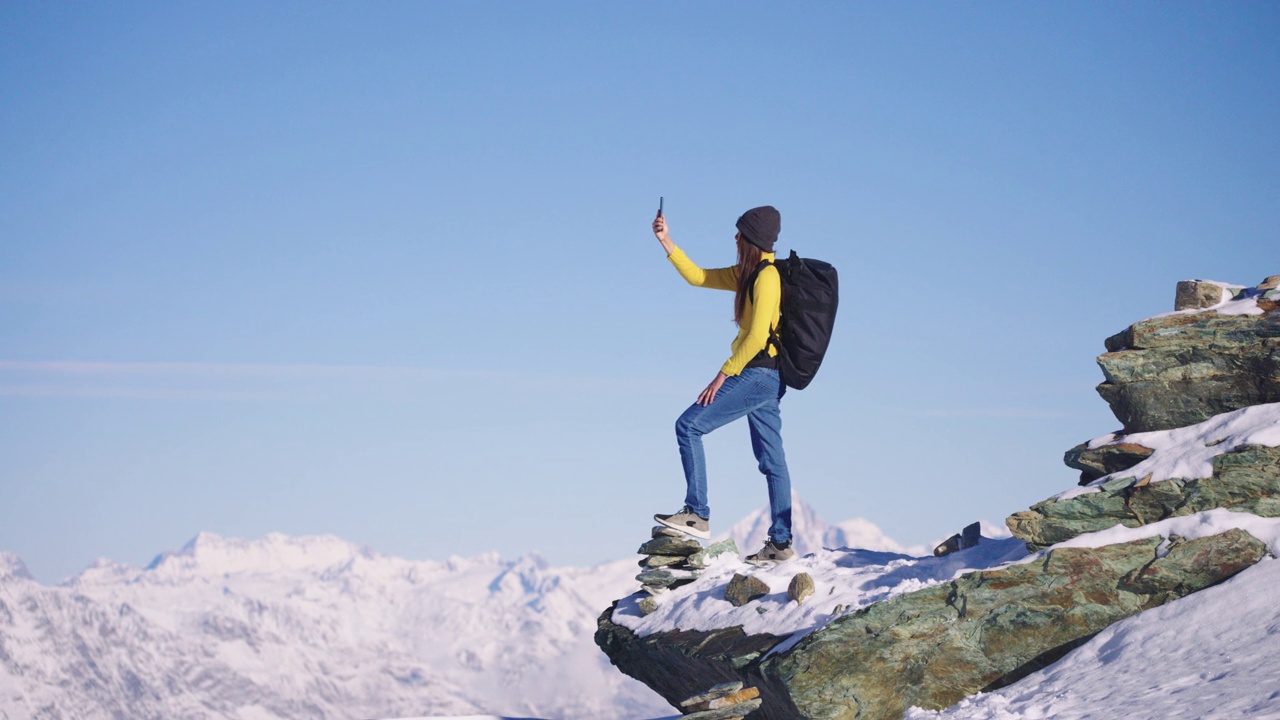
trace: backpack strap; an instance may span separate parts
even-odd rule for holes
[[[749,298],[754,305],[754,285],[760,273],[765,267],[773,264],[773,262],[769,260],[761,260],[752,272],[748,280],[748,288]]]
[[[749,297],[754,307],[754,285],[761,271],[766,267],[770,265],[776,265],[773,261],[762,259],[753,271],[748,281],[748,289]],[[777,328],[771,324],[768,339],[766,343],[765,351],[766,353],[770,345],[776,347],[781,355],[782,349],[781,341],[777,332]],[[781,282],[781,272],[779,269],[779,279]]]

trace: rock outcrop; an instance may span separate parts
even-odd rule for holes
[[[639,637],[611,620],[613,608],[601,615],[596,640],[617,666],[675,704],[708,683],[737,679],[761,686],[765,705],[750,717],[761,720],[806,718],[871,720],[899,718],[909,706],[942,709],[975,692],[999,688],[1053,662],[1113,622],[1219,582],[1254,564],[1267,553],[1264,545],[1244,531],[1234,530],[1189,541],[1175,539],[1162,549],[1159,537],[1096,548],[1056,548],[1036,562],[968,574],[954,581],[880,602],[835,620],[786,651],[766,657],[785,637],[746,634],[738,627],[712,632],[678,631]]]
[[[673,704],[710,684],[738,680],[760,688],[762,704],[751,720],[811,718],[826,720],[897,720],[909,708],[943,709],[974,693],[1001,688],[1057,660],[1114,622],[1218,583],[1256,563],[1268,553],[1267,545],[1236,525],[1206,532],[1160,528],[1190,527],[1173,518],[1221,508],[1280,518],[1280,403],[1280,368],[1280,316],[1274,300],[1274,287],[1240,288],[1211,282],[1179,288],[1179,305],[1203,309],[1141,321],[1106,342],[1109,352],[1098,359],[1108,380],[1098,388],[1124,426],[1124,432],[1079,445],[1066,453],[1066,464],[1081,471],[1082,486],[1009,517],[1007,525],[1033,554],[1024,561],[958,575],[916,591],[891,594],[848,613],[838,604],[827,620],[797,636],[744,632],[742,625],[711,630],[669,630],[640,635],[615,621],[615,605],[600,617],[595,640],[618,668],[648,685]],[[1134,528],[1171,519],[1157,528],[1097,535],[1054,548],[1060,542],[1120,525]],[[703,601],[716,590],[704,587],[689,602]]]
[[[1246,445],[1233,452],[1213,457],[1211,477],[1200,479],[1173,478],[1152,483],[1129,475],[1101,483],[1097,492],[1059,499],[1050,499],[1008,517],[1007,524],[1013,534],[1034,550],[1073,538],[1082,534],[1106,529],[1119,524],[1134,528],[1169,518],[1219,508],[1243,511],[1266,517],[1280,517],[1280,447]]]
[[[833,622],[821,632],[805,637],[793,650],[764,662],[761,673],[784,685],[801,718],[895,720],[911,705],[940,710],[975,692],[997,689],[1053,662],[1112,623],[1221,581],[1258,561],[1266,553],[1263,544],[1243,531],[1233,530],[1224,534],[1173,544],[1162,558],[1157,553],[1160,537],[1097,548],[1067,548],[1050,551],[1040,562],[966,575],[953,582],[884,601]]]
[[[1251,301],[1261,314],[1221,314],[1212,310],[1161,316],[1139,322],[1105,341],[1107,352],[1096,359],[1107,380],[1096,387],[1128,434],[1194,425],[1216,415],[1244,407],[1280,401],[1280,313],[1261,311],[1267,296],[1277,291],[1243,290],[1241,301]]]

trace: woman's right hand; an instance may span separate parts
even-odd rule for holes
[[[673,249],[673,244],[670,238],[665,217],[659,214],[653,222],[652,229],[655,236],[669,254]]]

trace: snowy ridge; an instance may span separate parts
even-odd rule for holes
[[[31,580],[32,578],[25,564],[19,556],[6,552],[0,552],[0,579],[12,577]]]
[[[799,556],[818,552],[826,548],[857,548],[879,551],[924,553],[922,548],[904,548],[870,521],[858,517],[830,525],[809,505],[793,492],[792,499],[793,548]],[[766,542],[771,521],[769,507],[765,505],[748,515],[731,527],[727,534],[719,536],[715,540],[732,539],[743,554],[755,552]]]
[[[335,537],[293,538],[277,534],[251,542],[204,533],[179,551],[163,554],[146,569],[101,561],[61,587],[46,587],[15,572],[17,557],[6,555],[0,585],[0,710],[14,718],[40,715],[190,718],[225,717],[245,719],[387,717],[497,713],[518,717],[543,716],[560,718],[649,717],[670,714],[667,705],[648,689],[613,669],[592,640],[597,614],[635,585],[633,559],[587,568],[557,569],[535,553],[508,562],[493,554],[441,562],[418,562],[382,556]]]

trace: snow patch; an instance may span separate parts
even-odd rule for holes
[[[693,583],[658,597],[659,609],[645,617],[638,607],[641,593],[620,600],[612,621],[642,635],[674,630],[712,630],[741,625],[745,632],[793,636],[774,651],[784,651],[805,635],[825,625],[834,618],[882,600],[949,581],[968,572],[989,568],[1024,558],[1028,552],[1020,540],[983,538],[978,546],[940,558],[866,549],[823,550],[771,568],[760,569],[731,556],[721,556]],[[734,607],[724,599],[724,588],[735,573],[749,574],[763,581],[772,590],[768,595],[743,607]],[[792,576],[805,571],[814,579],[815,594],[802,604],[789,601],[786,591]]]
[[[1218,415],[1198,424],[1170,430],[1144,432],[1125,435],[1109,434],[1090,441],[1087,447],[1094,449],[1117,443],[1134,443],[1152,449],[1153,454],[1130,469],[1101,477],[1082,487],[1073,488],[1057,495],[1054,499],[1063,500],[1100,491],[1102,485],[1114,479],[1131,478],[1135,480],[1151,475],[1150,482],[1158,482],[1176,478],[1187,479],[1202,479],[1212,476],[1214,457],[1233,452],[1246,445],[1280,446],[1280,402],[1251,406]]]

